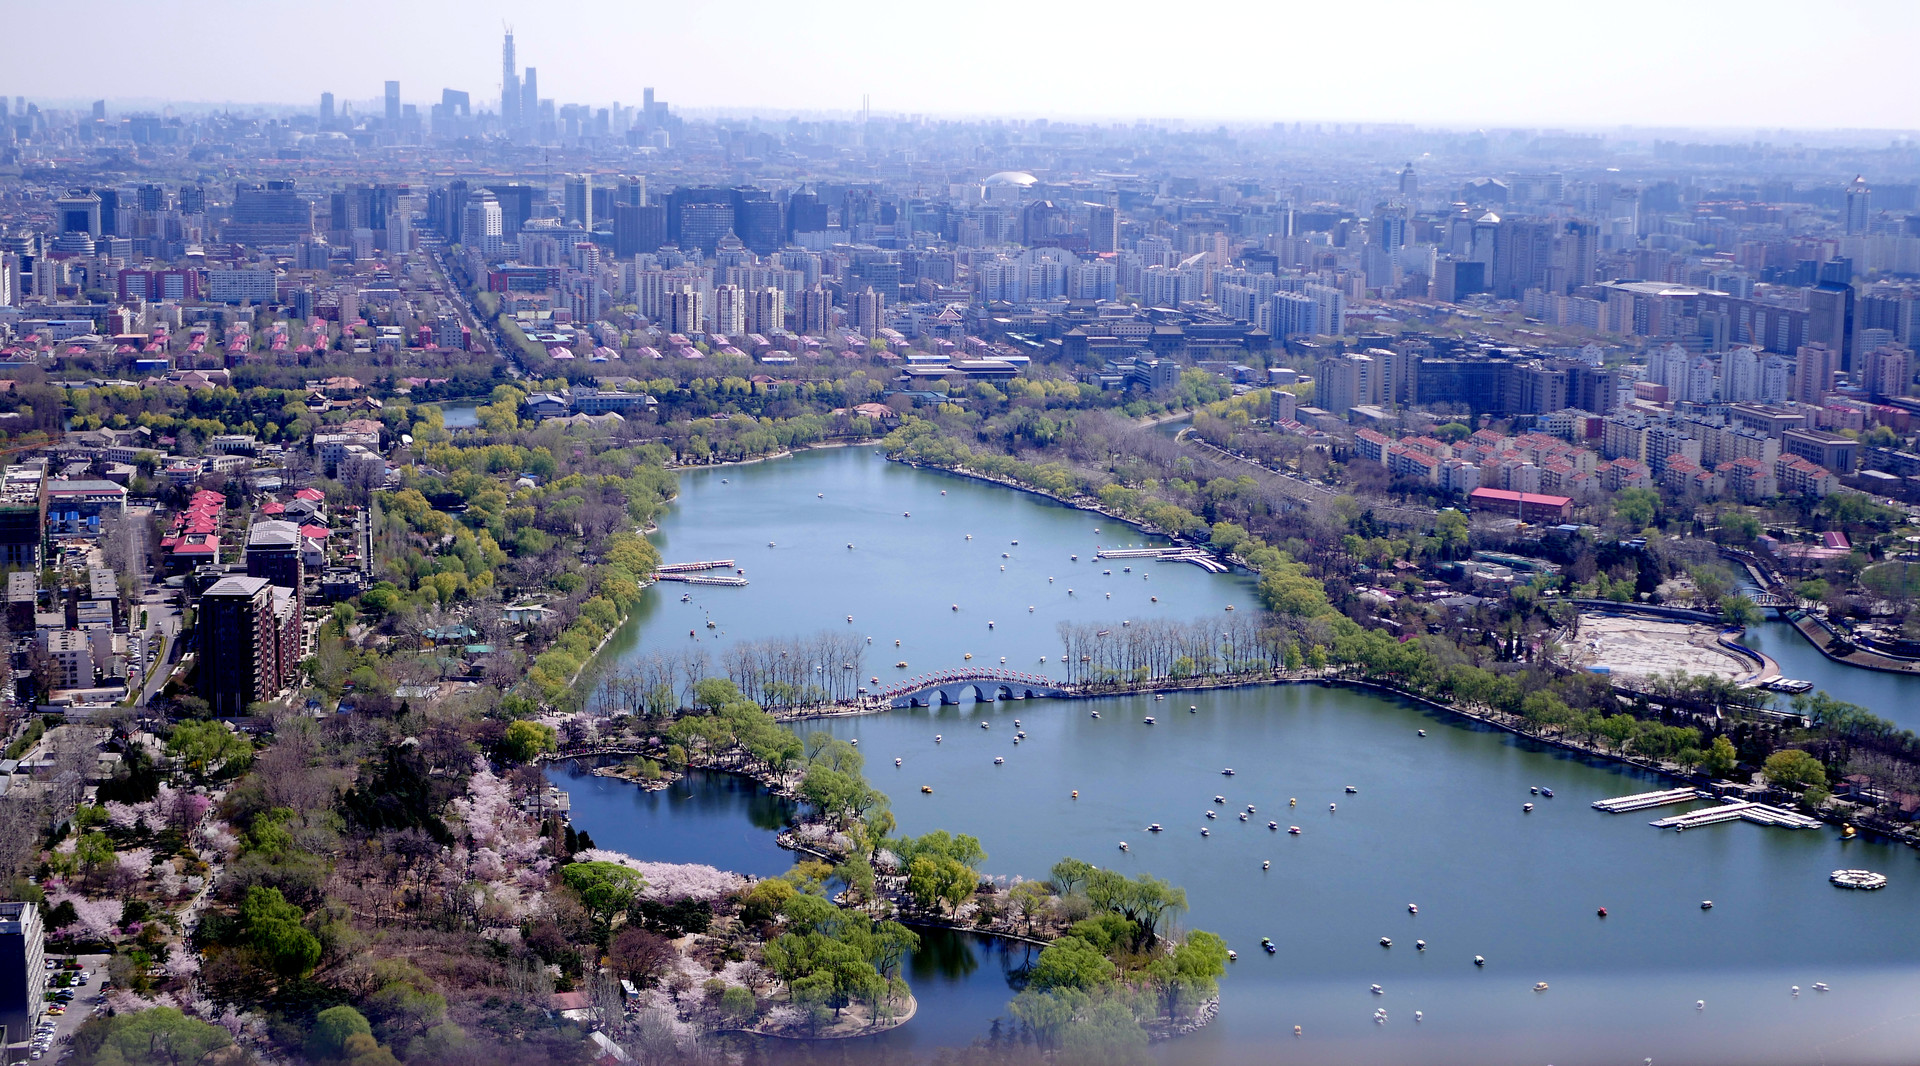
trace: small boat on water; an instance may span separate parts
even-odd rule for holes
[[[1270,954],[1277,952],[1277,946],[1270,941],[1263,944],[1264,949]]]
[[[1153,716],[1146,716],[1143,720],[1143,724],[1151,725],[1155,724],[1155,720]]]
[[[1422,939],[1416,939],[1415,944],[1416,950],[1420,951],[1424,951],[1426,947],[1426,942]]]
[[[1213,802],[1217,804],[1221,804],[1225,802],[1224,796],[1217,795],[1213,798]]]
[[[1205,817],[1209,819],[1217,819],[1217,812],[1212,810],[1207,810],[1205,813]]]
[[[1485,963],[1484,957],[1476,954],[1473,959],[1473,964],[1477,967],[1484,967]]]
[[[1204,837],[1210,836],[1210,829],[1202,827],[1200,831],[1200,835]]]
[[[1814,982],[1811,987],[1816,991],[1821,992],[1829,991],[1829,986],[1823,982]]]
[[[690,594],[683,594],[680,598],[680,602],[690,602]]]
[[[931,786],[923,785],[920,790],[923,794],[931,794],[933,790],[932,790]]]
[[[1265,870],[1270,869],[1271,865],[1270,859],[1262,862],[1262,869]]]
[[[908,667],[908,661],[903,660],[896,662],[896,668],[901,668],[903,669]]]
[[[1329,803],[1329,809],[1330,813],[1337,811],[1337,804]]]
[[[1156,694],[1155,699],[1156,702],[1162,702],[1166,698],[1164,694]]]
[[[1298,825],[1288,827],[1288,835],[1301,835],[1301,829]]]
[[[1554,794],[1551,788],[1542,787],[1540,793],[1544,798],[1552,798]]]
[[[901,767],[903,760],[897,756],[893,763],[897,767]]]
[[[1244,822],[1249,820],[1249,815],[1245,812],[1241,812],[1238,816],[1239,820]]]
[[[1004,758],[996,756],[994,760],[994,765],[1004,765]]]
[[[911,518],[911,513],[909,512],[903,512],[903,517]]]
[[[943,736],[937,733],[934,739],[937,744],[943,742]]]
[[[1229,961],[1237,961],[1237,952],[1230,949],[1228,952]]]
[[[1121,841],[1118,846],[1119,850],[1123,851],[1123,852],[1128,850],[1128,845],[1125,841]]]
[[[1426,731],[1423,729],[1421,729],[1417,731],[1419,737],[1426,737]]]
[[[1382,986],[1378,984],[1374,984],[1370,986],[1370,993],[1377,995],[1384,995],[1384,990]]]
[[[1523,805],[1523,812],[1527,813],[1531,813],[1535,806],[1530,802]]]
[[[1418,908],[1417,904],[1409,903],[1407,908],[1409,913],[1414,915],[1418,915]]]
[[[990,729],[990,723],[986,721],[981,721],[980,726],[983,730]]]
[[[1103,571],[1103,576],[1111,576],[1113,572],[1109,569]]]
[[[1357,787],[1349,785],[1344,788],[1345,794],[1357,794]]]
[[[964,653],[963,658],[964,660],[968,660],[970,661],[973,657],[972,653]]]
[[[1147,828],[1148,832],[1158,833],[1163,831],[1163,826],[1159,823],[1151,823]]]
[[[1271,830],[1278,830],[1278,825],[1277,821],[1269,821],[1266,826]]]
[[[1233,768],[1229,767],[1223,769],[1220,773],[1224,776],[1234,776],[1235,772]]]
[[[1090,712],[1090,717],[1096,719],[1100,718],[1100,712],[1096,710]]]
[[[1700,909],[1704,910],[1708,910],[1712,909],[1714,905],[1711,900],[1703,900],[1700,905]]]
[[[1548,990],[1549,986],[1547,982],[1541,981],[1543,982],[1537,982],[1534,988],[1534,992],[1544,992]]]
[[[1530,788],[1530,794],[1539,795],[1540,789],[1536,786]]]
[[[1255,806],[1251,804],[1248,804],[1245,809],[1247,813],[1251,814],[1256,812]]]
[[[1383,936],[1379,940],[1380,945],[1384,948],[1391,948],[1392,944],[1391,938]]]
[[[1078,558],[1077,554],[1075,554],[1070,556],[1070,561],[1077,562]]]

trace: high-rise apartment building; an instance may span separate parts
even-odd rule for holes
[[[292,675],[299,656],[301,619],[293,589],[272,585],[267,578],[233,576],[217,581],[202,594],[199,616],[199,691],[217,716],[244,715],[250,705],[278,693]]]
[[[1812,342],[1798,347],[1793,384],[1793,399],[1804,404],[1818,405],[1825,393],[1832,389],[1835,376],[1841,368],[1840,352],[1826,343]]]
[[[1377,360],[1370,355],[1359,353],[1349,353],[1323,359],[1318,363],[1315,385],[1315,405],[1340,418],[1345,418],[1352,407],[1381,402],[1382,373]]]
[[[722,284],[714,289],[713,308],[713,331],[734,339],[746,332],[746,294],[739,286]]]
[[[764,335],[785,328],[785,293],[779,288],[768,287],[751,290],[746,297],[745,332]]]
[[[44,958],[44,931],[38,903],[29,902],[0,902],[0,1026],[5,1026],[6,1040],[0,1043],[0,1052],[4,1052],[6,1043],[25,1043],[50,1004],[44,988],[47,977]]]
[[[824,288],[817,285],[800,292],[796,313],[796,330],[803,334],[817,337],[825,335],[832,325],[832,304],[830,296]]]
[[[853,294],[850,298],[850,309],[853,328],[868,338],[873,338],[884,325],[885,297],[869,287],[861,292]]]

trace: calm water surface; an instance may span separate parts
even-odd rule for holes
[[[1222,1017],[1202,1034],[1162,1046],[1161,1057],[1178,1062],[1845,1063],[1920,1062],[1920,866],[1906,849],[1737,823],[1673,835],[1647,826],[1654,814],[1601,815],[1590,800],[1664,786],[1661,780],[1550,750],[1397,700],[1317,686],[1282,686],[1197,695],[897,711],[816,726],[861,742],[873,780],[891,795],[902,833],[942,828],[979,835],[994,874],[1038,878],[1063,854],[1186,886],[1192,925],[1221,933],[1241,954],[1224,984]],[[1142,538],[1101,519],[979,483],[887,465],[864,450],[847,450],[688,476],[658,538],[669,561],[734,556],[754,583],[745,589],[658,590],[618,639],[616,657],[848,625],[876,640],[864,672],[887,677],[897,656],[915,673],[973,662],[1035,669],[1043,652],[1058,660],[1057,621],[1197,615],[1253,600],[1247,579],[1168,565],[1103,578],[1091,547]],[[554,769],[574,797],[574,822],[601,843],[650,859],[706,862],[765,875],[791,865],[768,831],[790,812],[726,778],[698,776],[659,794]],[[883,1057],[965,1043],[1001,1016],[1023,953],[969,937],[931,941],[912,964],[922,1015],[867,1048]],[[1847,669],[1831,683],[1790,655],[1786,630],[1766,647],[1786,669],[1897,720],[1912,698],[1862,686],[1912,681]],[[1857,865],[1888,872],[1893,885],[1878,893],[1846,893],[1827,884],[1828,871]]]

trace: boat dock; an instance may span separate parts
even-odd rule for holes
[[[1610,813],[1622,813],[1675,804],[1700,799],[1710,798],[1710,794],[1695,788],[1685,787],[1592,801],[1591,807]]]
[[[674,581],[698,585],[734,587],[743,587],[749,584],[746,578],[733,575],[722,575],[716,576],[696,573],[670,572],[664,571],[656,573],[657,581]]]
[[[1815,819],[1784,809],[1749,801],[1733,800],[1721,805],[1657,820],[1649,823],[1656,828],[1681,830],[1735,820],[1744,820],[1760,824],[1795,829],[1819,828],[1822,823]]]
[[[1211,573],[1227,573],[1229,568],[1204,550],[1196,548],[1175,548],[1102,549],[1096,552],[1096,557],[1102,559],[1149,559],[1192,563]]]
[[[665,564],[658,567],[656,573],[664,577],[670,574],[690,573],[715,569],[735,569],[735,561],[731,559]]]

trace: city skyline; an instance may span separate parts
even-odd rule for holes
[[[1405,123],[1440,127],[1529,126],[1786,131],[1920,129],[1909,78],[1897,64],[1850,63],[1843,93],[1810,54],[1863,55],[1920,31],[1920,9],[1876,0],[1836,5],[1844,14],[1810,23],[1783,3],[1663,7],[1649,2],[1614,6],[1600,25],[1515,4],[1495,4],[1480,21],[1427,28],[1421,4],[1385,4],[1362,21],[1320,8],[1264,8],[1234,15],[1232,35],[1206,20],[1175,21],[1150,29],[1159,59],[1140,53],[1144,22],[1110,6],[1068,5],[1037,12],[990,2],[956,21],[865,2],[799,9],[756,1],[738,5],[719,34],[707,11],[676,7],[636,10],[592,0],[574,0],[534,12],[510,4],[442,5],[290,5],[269,11],[227,0],[160,9],[218,23],[237,67],[188,61],[160,71],[141,63],[99,65],[77,74],[57,51],[24,50],[2,90],[50,101],[125,101],[133,105],[309,107],[327,91],[344,104],[370,106],[390,79],[400,81],[403,102],[425,105],[447,87],[470,94],[479,112],[501,106],[501,30],[514,26],[522,64],[542,70],[542,95],[562,102],[635,103],[648,85],[688,114],[853,114],[868,97],[876,114],[1112,121]],[[382,26],[325,64],[276,63],[273,54],[324,20]],[[51,38],[60,32],[61,10],[33,5],[7,16],[22,40]],[[163,58],[194,46],[162,18],[151,40]],[[153,22],[154,7],[106,0],[98,13]],[[946,58],[953,75],[901,79],[889,69],[922,72]],[[1358,61],[1340,42],[1357,34],[1371,42]],[[1271,48],[1230,49],[1223,41],[1273,41]]]

